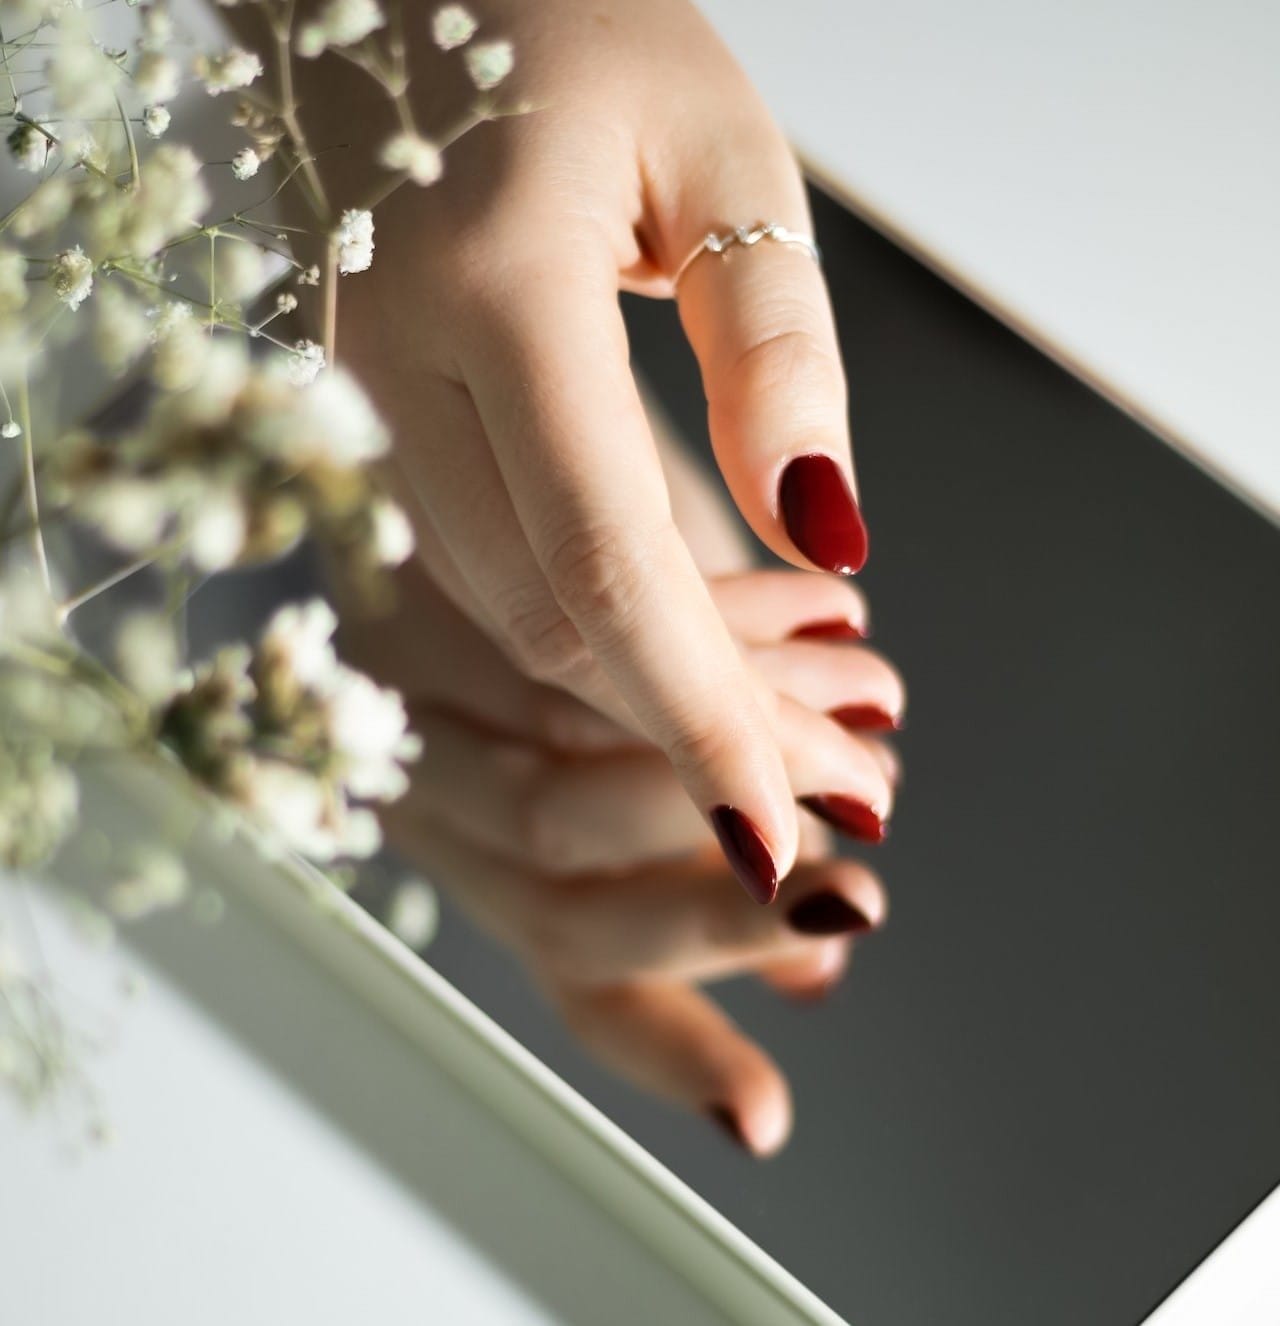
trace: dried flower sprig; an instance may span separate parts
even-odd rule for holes
[[[399,697],[339,663],[333,649],[334,614],[320,601],[280,610],[256,645],[231,645],[203,664],[184,659],[177,614],[198,577],[283,553],[309,535],[370,587],[413,552],[412,526],[377,477],[391,439],[335,352],[339,288],[375,262],[377,208],[400,187],[432,187],[445,176],[447,149],[475,126],[511,112],[494,98],[514,66],[512,47],[457,3],[419,19],[422,37],[459,60],[476,96],[453,130],[432,137],[417,122],[402,10],[378,0],[324,0],[300,23],[292,0],[239,0],[264,18],[268,41],[193,52],[179,43],[164,0],[82,7],[53,0],[14,0],[0,6],[0,122],[22,192],[0,216],[0,483],[0,667],[0,872],[40,869],[77,828],[79,760],[119,750],[181,766],[269,842],[326,863],[369,854],[381,839],[373,807],[402,794],[417,747]],[[368,198],[330,198],[293,84],[296,60],[340,59],[358,68],[387,96],[397,127],[374,152],[383,176]],[[0,1081],[33,1098],[65,1082],[74,1038],[43,1008],[46,1044],[32,1039],[31,1012],[47,997],[0,944]],[[203,917],[217,910],[188,880],[179,844],[146,845],[113,866],[100,903],[81,909],[93,934],[182,903]],[[103,377],[145,384],[145,410],[127,427],[60,418],[57,406],[70,355],[86,351]],[[125,615],[108,656],[88,654],[74,629],[81,609],[149,567],[161,583],[165,609]],[[175,133],[177,102],[188,89],[225,116],[240,138],[229,159],[211,163]],[[61,533],[86,529],[123,561],[86,577]],[[298,308],[297,288],[318,287],[322,326],[314,338],[283,327]],[[286,192],[303,200],[312,220],[305,228],[281,224],[272,211]],[[416,894],[400,908],[404,931],[425,937],[427,902]],[[128,13],[133,33],[125,44],[104,38],[104,9]],[[246,201],[211,218],[217,175]],[[292,250],[297,238],[317,240],[324,259],[304,262]],[[281,275],[265,312],[249,310]]]

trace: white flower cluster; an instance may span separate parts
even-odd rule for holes
[[[249,179],[257,175],[262,163],[259,153],[253,147],[244,147],[237,151],[232,159],[231,166],[235,178],[242,181]]]
[[[263,74],[263,65],[258,55],[234,46],[223,52],[211,55],[203,54],[196,58],[194,69],[209,95],[215,96],[247,87]]]
[[[277,610],[252,654],[243,647],[222,650],[208,666],[188,676],[160,716],[160,735],[190,770],[243,809],[279,844],[321,862],[371,855],[381,843],[376,815],[360,802],[396,800],[408,787],[404,764],[420,755],[420,741],[409,732],[402,697],[339,662],[331,642],[337,619],[325,602],[315,600]]]
[[[294,43],[298,54],[305,58],[316,58],[330,47],[344,48],[356,45],[376,31],[385,26],[386,18],[377,0],[326,0],[314,21],[302,26]]]
[[[12,745],[0,734],[0,866],[9,869],[29,869],[45,864],[75,824],[79,798],[77,781],[69,768],[55,758],[51,749],[28,738]]]
[[[53,141],[48,132],[30,122],[21,122],[8,135],[7,144],[12,158],[19,168],[28,172],[38,174],[44,170],[54,146]]]
[[[50,279],[57,297],[72,310],[77,310],[92,291],[94,266],[81,247],[77,245],[58,254],[50,266]]]
[[[51,492],[120,549],[136,554],[172,538],[180,541],[192,562],[204,572],[282,554],[310,529],[344,552],[350,565],[371,570],[390,564],[385,524],[367,466],[387,451],[388,434],[354,379],[340,369],[319,373],[323,351],[305,342],[290,354],[255,365],[239,343],[210,341],[186,318],[172,319],[167,339],[183,340],[189,328],[200,356],[198,370],[182,389],[163,393],[140,430],[105,442],[85,433],[70,436],[59,451],[50,481]]]
[[[380,164],[387,169],[405,173],[416,185],[425,186],[434,183],[441,177],[443,170],[443,156],[436,146],[416,133],[402,132],[395,135],[383,145],[379,155]]]
[[[366,271],[372,264],[374,245],[374,226],[371,211],[363,209],[347,209],[341,216],[339,225],[333,237],[333,241],[337,249],[338,270],[342,275]]]
[[[452,50],[467,43],[477,30],[478,24],[473,15],[461,4],[446,4],[435,12],[432,22],[432,34],[434,42],[443,50]]]
[[[514,65],[514,53],[510,41],[499,40],[490,42],[472,44],[465,50],[464,61],[468,73],[476,88],[482,91],[488,91],[498,86],[510,73]]]

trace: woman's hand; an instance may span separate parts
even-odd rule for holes
[[[806,815],[801,825],[798,866],[781,886],[778,906],[761,911],[728,886],[728,873],[711,831],[689,804],[663,755],[564,692],[526,679],[413,565],[404,568],[396,632],[376,623],[344,628],[344,653],[405,691],[425,748],[409,793],[386,817],[391,836],[489,932],[513,949],[589,1050],[635,1083],[692,1110],[709,1113],[754,1154],[770,1154],[791,1130],[791,1106],[785,1079],[769,1056],[729,1021],[696,983],[751,971],[785,993],[812,998],[843,971],[853,937],[883,923],[887,903],[877,879],[862,865],[834,857],[829,831]],[[876,736],[846,729],[823,714],[848,708],[897,716],[902,702],[901,686],[886,662],[848,640],[790,638],[809,623],[862,622],[864,609],[851,586],[788,571],[730,575],[715,586],[714,598],[743,641],[746,660],[778,693],[784,751],[799,789],[838,786],[855,796],[896,779],[895,757]]]
[[[434,580],[527,677],[571,693],[661,749],[752,895],[766,902],[798,857],[801,839],[794,798],[835,777],[837,759],[821,767],[823,743],[751,672],[673,520],[668,490],[629,364],[618,289],[678,299],[684,327],[701,365],[717,459],[737,506],[763,543],[799,568],[850,573],[862,565],[867,541],[855,501],[839,352],[820,271],[797,247],[764,241],[723,261],[704,253],[674,289],[672,274],[707,231],[772,220],[804,233],[810,224],[801,178],[781,133],[714,33],[686,0],[546,0],[476,3],[483,39],[510,38],[518,66],[501,90],[535,109],[479,127],[447,152],[445,178],[428,189],[404,186],[379,210],[372,270],[340,281],[337,357],[354,367],[393,426],[401,475],[419,503],[419,550]],[[298,99],[332,210],[359,205],[386,176],[372,163],[397,126],[381,94],[354,68],[329,58],[296,64]],[[426,133],[444,139],[469,99],[458,62],[432,48],[426,11],[405,8],[414,119]],[[883,818],[888,796],[870,759],[861,790]]]

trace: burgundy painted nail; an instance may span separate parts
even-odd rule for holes
[[[878,706],[870,704],[855,704],[838,707],[830,712],[830,717],[847,728],[864,731],[897,731],[902,727],[901,720]]]
[[[802,899],[789,910],[787,917],[789,926],[801,934],[828,936],[863,932],[872,929],[872,921],[867,915],[841,895],[830,891],[823,891]]]
[[[752,821],[742,812],[729,805],[720,805],[710,811],[710,819],[727,861],[750,896],[762,905],[772,902],[777,892],[777,868],[762,834]]]
[[[809,639],[818,640],[866,639],[870,632],[849,619],[841,618],[834,618],[818,621],[797,627],[790,633],[789,638],[795,640]]]
[[[826,570],[843,574],[853,574],[863,566],[867,558],[868,537],[860,512],[844,475],[837,463],[828,456],[814,453],[796,457],[788,464],[781,477],[779,488],[779,505],[785,526],[793,544],[814,564]]]
[[[737,1116],[735,1112],[723,1105],[714,1104],[706,1108],[706,1115],[723,1130],[738,1145],[747,1151],[751,1150]]]
[[[852,837],[871,843],[882,842],[887,833],[887,825],[869,805],[851,796],[836,794],[806,796],[799,798],[801,804],[820,818]]]

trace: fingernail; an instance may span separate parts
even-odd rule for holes
[[[871,919],[841,894],[830,891],[823,891],[799,900],[787,913],[788,925],[801,934],[827,936],[864,932],[873,928]]]
[[[736,1113],[729,1108],[719,1104],[714,1104],[706,1108],[706,1115],[723,1130],[737,1145],[750,1152],[750,1148]]]
[[[850,619],[840,618],[831,618],[796,627],[787,638],[794,640],[806,639],[823,640],[854,639],[859,640],[866,639],[870,631]]]
[[[725,857],[749,895],[763,905],[772,902],[777,892],[777,869],[764,838],[757,827],[744,813],[729,805],[720,805],[710,811],[710,819]]]
[[[800,804],[825,821],[852,837],[871,843],[882,842],[887,833],[887,826],[882,818],[866,803],[849,796],[836,794],[806,796],[799,798]]]
[[[856,704],[839,707],[830,711],[829,716],[846,728],[864,731],[899,731],[902,725],[899,718],[878,706],[866,704]]]
[[[814,453],[797,457],[788,464],[781,477],[779,488],[779,505],[785,526],[793,543],[812,563],[829,571],[849,575],[861,569],[867,559],[868,541],[866,528],[845,476],[835,461],[828,456]]]

